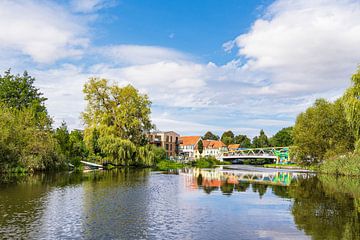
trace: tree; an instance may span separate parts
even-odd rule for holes
[[[55,130],[54,136],[57,140],[60,146],[60,148],[63,154],[67,157],[71,156],[70,155],[69,148],[69,134],[66,123],[64,121],[60,124],[62,125]]]
[[[251,142],[250,137],[249,139],[246,135],[242,135],[238,134],[240,135],[235,136],[234,141],[235,142],[233,143],[240,144],[240,147],[245,148],[250,148],[251,146]]]
[[[252,145],[256,148],[269,147],[270,145],[268,138],[263,130],[261,128],[260,133],[260,135],[259,136],[255,136],[253,139]]]
[[[155,127],[150,122],[150,107],[151,103],[147,95],[139,93],[137,89],[130,85],[124,87],[120,87],[116,85],[110,85],[106,79],[91,78],[85,85],[83,90],[87,103],[87,107],[82,116],[85,122],[84,139],[92,154],[96,154],[98,148],[103,155],[104,159],[120,165],[152,165],[154,161],[154,154],[149,146],[146,146],[146,133]]]
[[[150,131],[154,126],[151,124],[150,117],[151,110],[150,109],[151,102],[146,94],[140,94],[137,89],[130,85],[124,87],[120,87],[116,85],[110,85],[106,79],[91,78],[85,85],[83,90],[87,103],[87,107],[85,111],[82,115],[86,126],[85,136],[93,135],[91,134],[96,127],[101,133],[111,134],[122,139],[127,139],[137,145],[144,145],[146,142],[146,133]]]
[[[199,140],[197,146],[198,150],[200,154],[200,156],[203,152],[203,144],[202,140]]]
[[[43,97],[43,93],[40,92],[39,89],[34,86],[35,78],[29,76],[25,70],[22,76],[18,75],[12,75],[10,69],[4,72],[6,73],[2,77],[0,74],[0,102],[11,108],[15,108],[19,109],[26,108],[30,108],[34,109],[38,113],[46,113],[46,108],[44,104],[47,98]]]
[[[290,146],[293,144],[293,140],[292,135],[293,127],[286,127],[288,128],[284,128],[277,132],[274,136],[270,138],[270,144],[275,147],[283,147]]]
[[[219,136],[212,133],[213,132],[208,131],[203,137],[204,140],[219,140]]]
[[[27,171],[44,170],[56,169],[64,167],[64,158],[60,152],[59,145],[52,133],[48,128],[48,120],[47,116],[41,115],[37,116],[33,109],[29,108],[24,108],[20,109],[7,107],[7,106],[0,104],[0,172],[5,171],[13,171],[12,169],[19,167]]]
[[[325,159],[338,154],[342,154],[353,150],[354,139],[353,134],[346,119],[343,105],[339,99],[335,103],[331,103],[323,99],[318,99],[313,106],[309,108],[298,116],[293,131],[293,137],[296,148],[295,154],[298,161],[304,163],[318,163]]]
[[[234,143],[234,133],[230,130],[225,132],[224,132],[221,137],[221,141],[225,144],[228,145]]]
[[[356,143],[355,143],[357,152],[360,152],[360,67],[359,67],[356,73],[352,75],[351,81],[352,79],[352,86],[347,89],[342,99],[343,104],[346,118],[353,133]]]

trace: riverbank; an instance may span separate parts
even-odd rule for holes
[[[319,172],[329,174],[347,176],[360,176],[360,155],[358,154],[348,154],[346,155],[341,156],[334,158],[332,158],[323,162],[320,166],[319,168]]]

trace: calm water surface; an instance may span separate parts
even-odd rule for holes
[[[120,170],[83,173],[65,173],[53,175],[15,176],[2,176],[0,186],[0,239],[14,238],[27,239],[360,239],[360,179],[338,178],[319,176],[309,173],[277,172],[260,169],[258,173],[251,172],[247,169],[213,171],[189,169],[178,174],[164,174],[146,169],[124,169]]]

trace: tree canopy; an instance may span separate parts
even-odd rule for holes
[[[229,131],[224,132],[221,137],[221,141],[225,144],[227,145],[235,143],[234,142],[234,134],[231,130],[227,130]]]
[[[246,135],[244,135],[238,134],[240,135],[236,135],[234,139],[234,143],[239,144],[240,144],[240,147],[245,148],[249,148],[252,146],[251,143],[250,137],[249,139]]]
[[[331,103],[323,99],[317,99],[315,104],[297,117],[293,132],[294,143],[296,146],[297,157],[298,161],[303,161],[311,163],[315,163],[320,162],[327,157],[334,155],[348,152],[353,149],[353,135],[346,120],[344,109],[340,99],[333,103]]]
[[[151,103],[147,95],[139,93],[137,89],[130,85],[122,87],[115,84],[110,85],[107,79],[91,78],[84,86],[83,90],[87,104],[86,110],[82,114],[85,124],[84,137],[87,145],[94,155],[98,150],[104,155],[106,159],[116,164],[124,165],[149,164],[154,161],[154,155],[151,151],[150,147],[146,146],[146,134],[154,127],[151,123],[150,118],[150,107]]]
[[[260,132],[259,136],[255,136],[252,143],[253,147],[258,148],[265,147],[269,147],[270,145],[269,139],[268,138],[262,128],[260,131]]]
[[[270,138],[270,144],[275,147],[284,147],[291,146],[293,143],[293,139],[292,135],[293,127],[286,127],[288,128],[284,128],[277,132],[274,136]]]
[[[203,137],[204,140],[219,140],[219,136],[214,134],[210,131],[208,131],[208,133],[207,131]]]
[[[37,112],[46,112],[46,108],[44,104],[47,98],[43,97],[43,93],[40,92],[39,89],[34,86],[35,78],[31,77],[25,70],[23,75],[12,75],[10,69],[5,72],[5,74],[0,76],[0,102],[11,108],[15,108],[19,109],[26,108],[33,108]]]
[[[353,133],[356,143],[356,148],[359,153],[360,151],[360,67],[359,67],[356,73],[352,75],[351,81],[352,79],[352,86],[347,89],[342,99],[342,102],[344,106],[345,115],[351,129]]]

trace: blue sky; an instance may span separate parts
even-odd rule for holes
[[[219,134],[230,129],[234,132],[254,136],[263,128],[269,136],[282,128],[294,124],[297,115],[313,103],[316,98],[323,97],[330,100],[335,100],[350,83],[349,78],[360,62],[360,1],[356,0],[233,0],[183,1],[87,0],[67,1],[16,0],[0,2],[0,71],[10,68],[15,72],[29,71],[37,80],[36,84],[48,98],[47,107],[57,126],[64,119],[71,128],[83,128],[79,117],[85,106],[81,89],[87,79],[93,76],[106,78],[121,85],[130,83],[149,96],[152,101],[152,119],[159,130],[174,130],[182,134],[203,134],[209,130]]]

